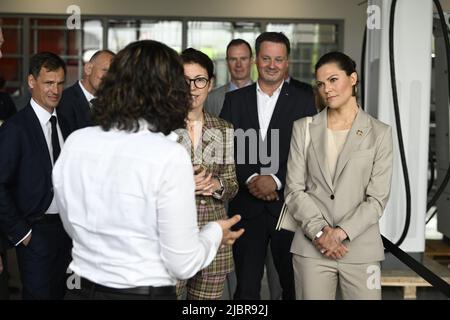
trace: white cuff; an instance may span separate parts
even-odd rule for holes
[[[19,242],[14,245],[15,246],[17,246],[21,243],[31,234],[32,230],[31,228],[30,230]]]
[[[248,185],[251,179],[254,177],[260,175],[257,173],[255,173],[249,177],[246,181],[246,185]]]
[[[281,182],[280,181],[276,176],[277,175],[271,174],[272,178],[273,178],[277,185],[277,190],[281,190],[282,186]]]

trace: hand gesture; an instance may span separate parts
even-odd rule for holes
[[[231,231],[230,228],[242,219],[240,215],[234,215],[234,216],[228,219],[224,220],[220,220],[216,221],[222,228],[223,232],[222,243],[222,245],[231,245],[244,233],[244,229],[240,229],[236,231]]]

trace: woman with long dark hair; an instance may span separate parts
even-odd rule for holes
[[[177,53],[162,43],[146,40],[130,44],[116,55],[97,94],[98,100],[94,103],[93,118],[99,125],[75,131],[67,140],[53,171],[54,186],[64,226],[73,241],[72,260],[70,268],[80,279],[81,288],[70,290],[67,297],[73,299],[176,299],[175,285],[178,279],[188,279],[210,264],[220,246],[232,244],[244,231],[233,232],[228,229],[238,221],[239,217],[209,223],[199,231],[197,224],[195,202],[195,186],[190,159],[185,150],[177,142],[177,136],[172,131],[183,126],[191,103],[190,93],[185,81],[181,62]]]

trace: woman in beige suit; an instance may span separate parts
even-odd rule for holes
[[[379,230],[378,222],[389,198],[392,169],[392,135],[390,127],[367,114],[358,106],[356,98],[357,75],[355,62],[345,54],[338,52],[330,52],[321,57],[315,67],[317,89],[327,107],[308,124],[305,118],[294,123],[285,189],[286,203],[298,225],[291,248],[295,275],[296,295],[298,299],[335,299],[336,289],[339,287],[343,299],[381,299],[380,272],[380,261],[384,259],[384,250]],[[306,129],[309,129],[310,142],[305,149]]]

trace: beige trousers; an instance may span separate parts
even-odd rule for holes
[[[323,257],[321,259],[305,257],[293,254],[293,263],[296,295],[296,299],[301,300],[335,300],[337,289],[339,289],[343,300],[381,300],[381,274],[379,262],[355,264],[356,263],[344,263]]]

